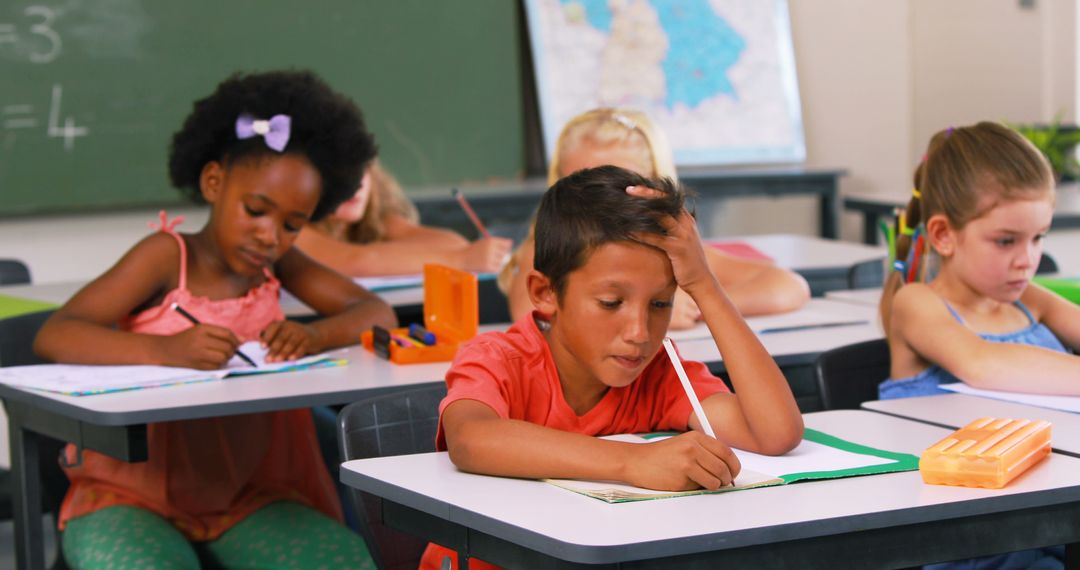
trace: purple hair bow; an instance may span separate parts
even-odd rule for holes
[[[269,120],[255,119],[252,115],[245,113],[237,118],[235,128],[236,134],[239,139],[247,139],[257,135],[263,136],[266,146],[278,152],[282,152],[287,145],[290,137],[291,119],[288,115],[280,114],[272,116]]]

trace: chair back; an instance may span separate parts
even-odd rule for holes
[[[815,374],[823,409],[827,410],[840,409],[858,409],[862,402],[878,399],[878,385],[889,377],[890,369],[890,359],[888,345],[886,339],[877,339],[835,348],[820,354],[815,365]]]
[[[357,459],[430,452],[435,450],[435,439],[439,415],[439,404],[447,392],[444,383],[428,387],[401,391],[357,401],[344,407],[338,415],[339,443],[342,461]],[[381,499],[349,488],[361,532],[378,567],[386,569],[417,568],[427,542],[382,524]]]
[[[31,277],[29,269],[27,265],[21,261],[14,259],[0,259],[0,285],[18,285],[31,283]]]
[[[1059,269],[1058,265],[1052,256],[1044,252],[1041,257],[1035,273],[1040,275],[1058,273]]]
[[[853,264],[849,269],[847,279],[849,289],[879,288],[883,286],[885,277],[884,267],[885,263],[885,258],[878,258],[867,260]]]
[[[53,314],[54,310],[47,310],[0,319],[0,367],[18,366],[44,363],[45,361],[34,354],[33,349],[33,343],[37,332],[47,319]]]

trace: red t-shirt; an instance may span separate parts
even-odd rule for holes
[[[692,408],[665,350],[660,350],[635,381],[625,387],[609,389],[596,406],[581,416],[576,415],[564,399],[556,367],[548,345],[533,316],[529,315],[517,322],[507,331],[481,335],[461,347],[446,378],[449,393],[440,406],[440,414],[453,402],[464,399],[477,400],[490,406],[501,418],[522,420],[552,428],[594,436],[657,431],[686,431]],[[683,366],[700,401],[719,392],[728,392],[727,386],[701,363],[684,361]],[[456,569],[456,552],[431,543],[426,550],[420,569],[437,569],[443,556],[450,556]],[[447,450],[440,416],[436,446],[439,451]],[[495,568],[473,558],[469,568]]]

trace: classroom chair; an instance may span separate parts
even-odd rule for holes
[[[885,266],[885,258],[877,258],[856,263],[851,266],[848,271],[847,280],[849,289],[879,288],[883,286],[885,277],[884,264]]]
[[[877,339],[839,347],[821,353],[815,364],[815,375],[823,410],[846,409],[859,409],[862,402],[878,399],[878,385],[889,377],[890,361],[888,345],[885,339]]]
[[[34,354],[32,348],[33,342],[39,328],[54,311],[49,310],[0,319],[0,367],[40,364],[45,362]],[[42,512],[52,514],[55,518],[68,487],[68,479],[59,466],[58,458],[66,443],[54,439],[42,436],[39,442],[40,473],[42,481]],[[13,506],[12,501],[10,474],[9,470],[0,470],[0,519],[11,519]],[[63,560],[57,540],[56,563],[51,567],[55,570],[67,567]]]
[[[447,393],[445,385],[441,383],[427,387],[399,391],[358,401],[344,407],[338,417],[340,450],[342,461],[357,459],[419,453],[435,451],[435,438],[439,415],[438,411],[439,403]],[[361,532],[378,567],[385,569],[416,569],[427,542],[382,524],[381,499],[349,488]]]
[[[1053,257],[1046,253],[1042,253],[1036,272],[1038,275],[1058,273],[1059,272],[1059,268]]]
[[[0,259],[0,285],[18,285],[31,283],[31,277],[29,269],[27,265],[21,261],[14,259]]]

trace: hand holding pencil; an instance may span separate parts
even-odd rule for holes
[[[171,308],[194,326],[172,335],[150,337],[161,346],[164,365],[209,370],[222,369],[237,351],[241,343],[232,331],[224,327],[202,323],[178,304],[174,304]]]
[[[461,267],[467,270],[488,273],[498,271],[508,260],[513,243],[509,239],[492,236],[459,189],[453,188],[451,193],[471,221],[481,237],[465,248],[462,253]]]

